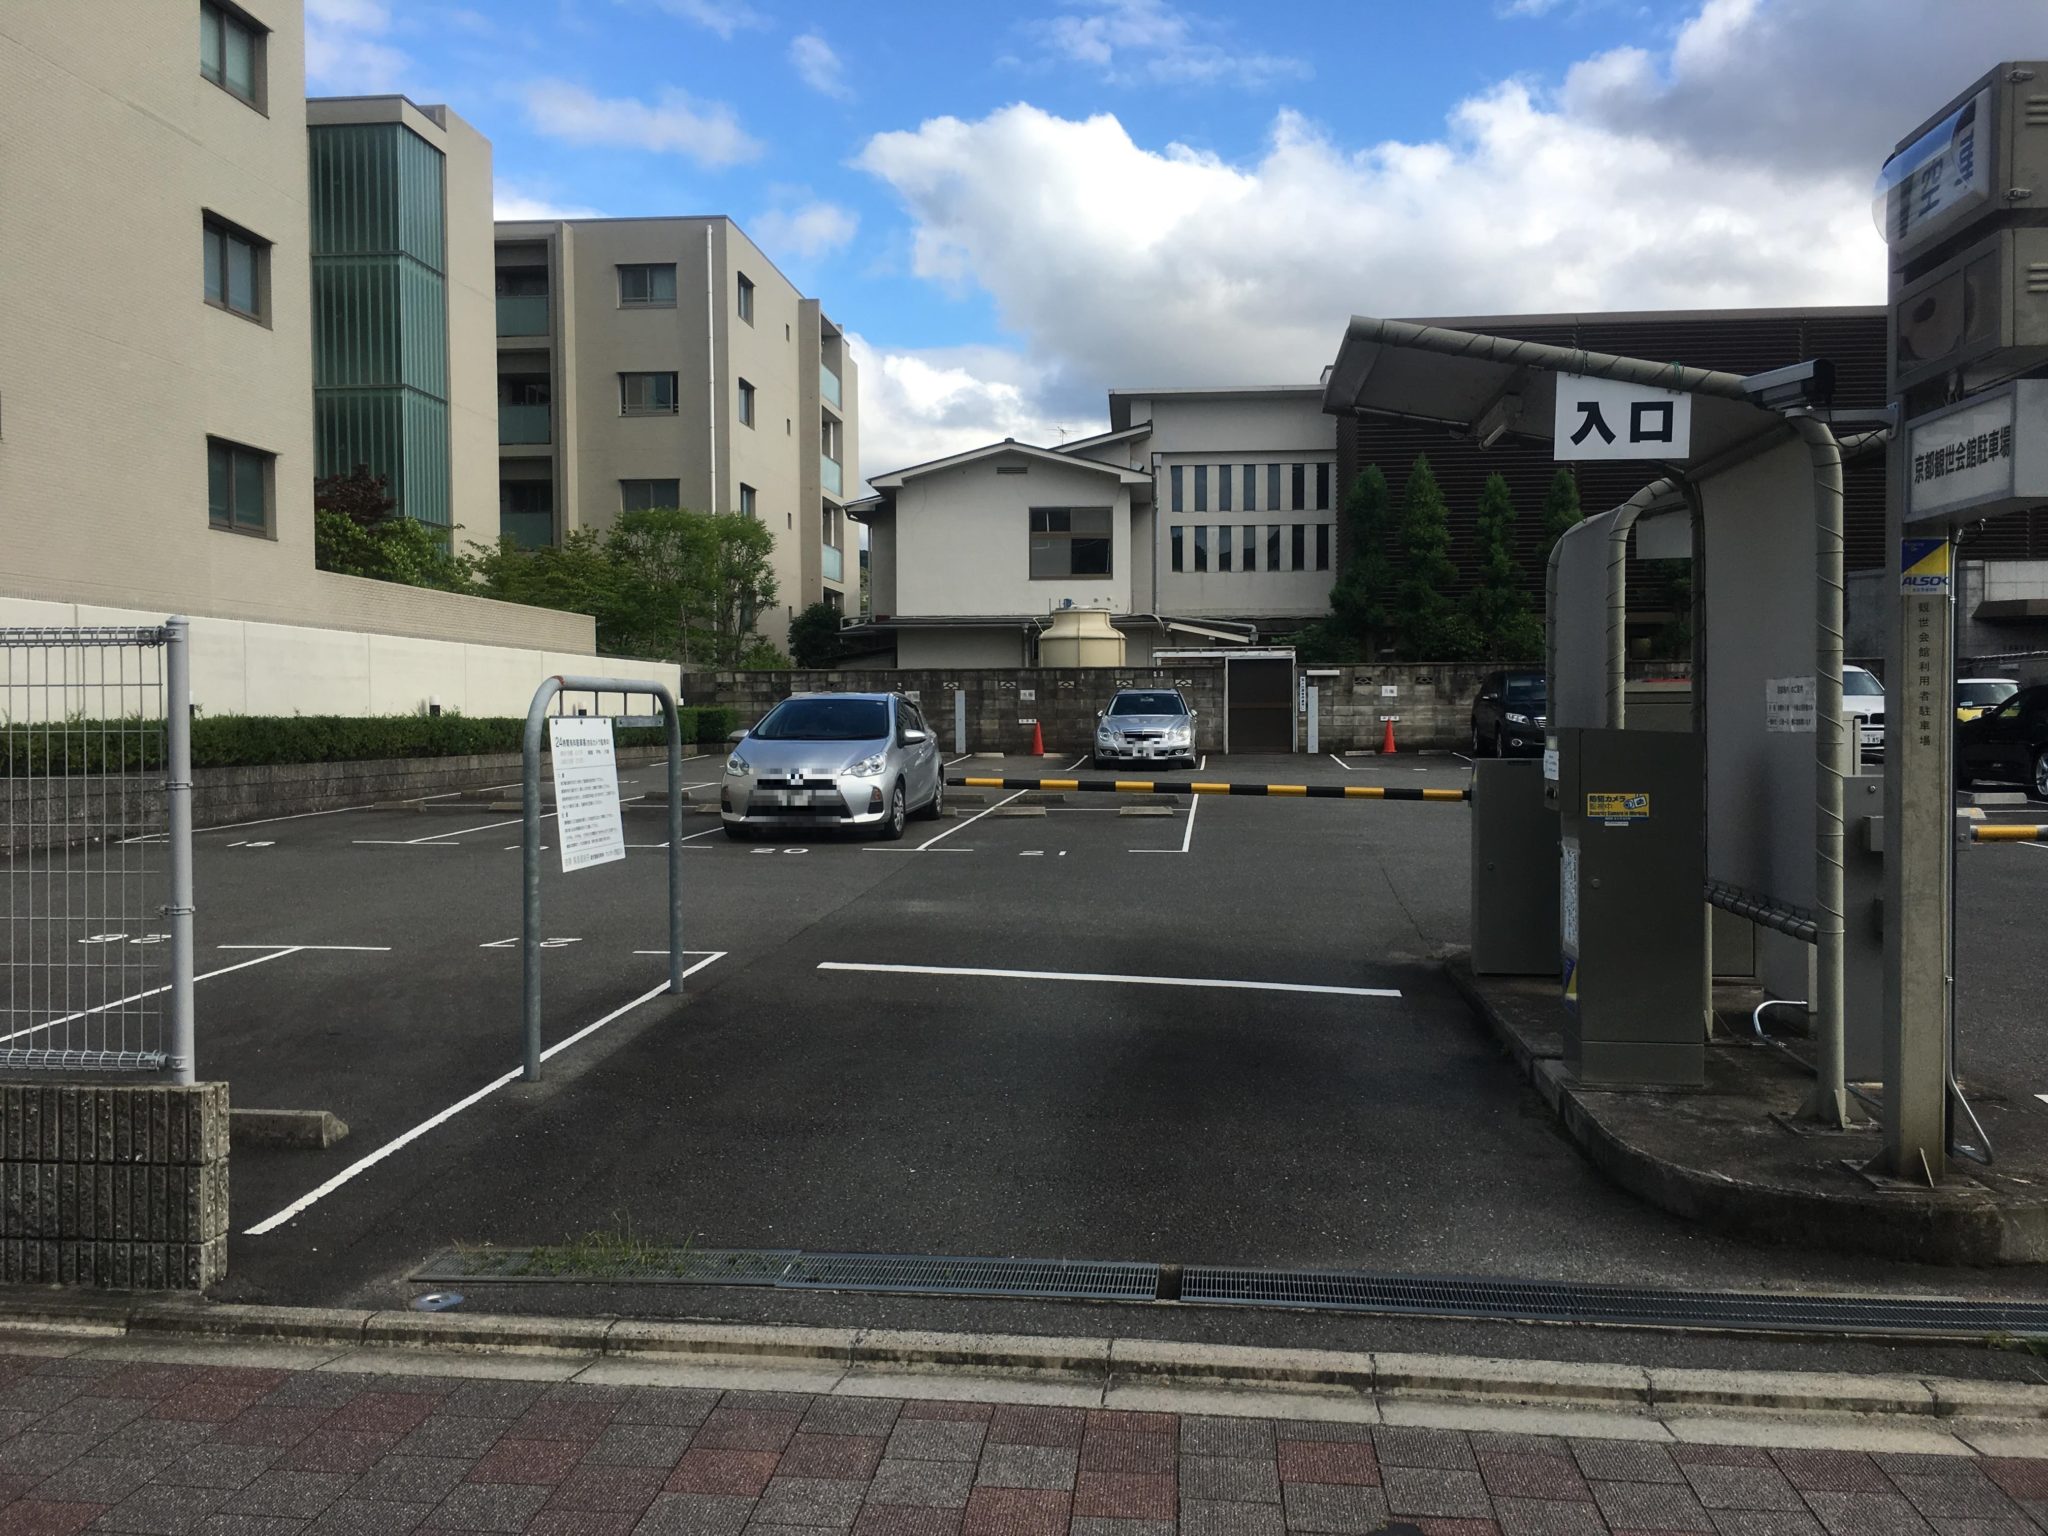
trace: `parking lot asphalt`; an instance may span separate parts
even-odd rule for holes
[[[1461,803],[1183,798],[1164,815],[1125,815],[1118,795],[1072,794],[1032,815],[1028,797],[995,791],[891,845],[826,834],[748,846],[727,841],[714,815],[685,817],[687,996],[665,997],[664,818],[627,808],[627,860],[570,875],[544,860],[544,1040],[563,1045],[537,1086],[505,1080],[519,1059],[519,829],[515,815],[469,807],[353,812],[205,832],[199,838],[200,1068],[245,1107],[331,1109],[352,1133],[326,1152],[237,1149],[229,1296],[277,1301],[385,1305],[412,1295],[407,1271],[449,1245],[558,1243],[598,1228],[698,1246],[1138,1259],[1713,1286],[2027,1294],[2042,1275],[1960,1273],[1745,1246],[1643,1207],[1589,1170],[1440,974],[1440,957],[1465,939],[1469,809]],[[1072,1329],[1074,1308],[1041,1303],[570,1287],[499,1287],[491,1305],[948,1326]],[[1192,777],[1252,782],[1462,785],[1463,761],[1403,755],[1388,759],[1213,758]],[[1359,1319],[1141,1311],[1114,1328],[1274,1342],[1359,1341]],[[1966,851],[1964,886],[2023,926],[2048,881],[2048,857],[2014,844]],[[1369,1324],[1378,1346],[1560,1353],[1558,1331],[1394,1320]],[[2004,980],[1964,996],[2020,1052],[2037,1028],[2036,988]],[[1075,758],[956,762],[955,776],[1064,775]],[[1715,1361],[1757,1363],[1755,1341],[1716,1345]],[[660,767],[627,771],[626,795],[658,789]],[[685,763],[687,784],[715,783],[717,758]],[[1855,1368],[1857,1345],[1799,1358]],[[2032,1100],[2017,1112],[2048,1130],[2048,1107]]]

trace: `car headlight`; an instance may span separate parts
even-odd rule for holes
[[[1522,713],[1508,712],[1505,717],[1509,723],[1526,726],[1532,723],[1529,716]]]
[[[736,752],[730,755],[725,766],[725,774],[733,776],[743,776],[751,773],[751,766],[743,756]]]
[[[1170,743],[1187,743],[1191,738],[1191,727],[1184,724],[1169,727],[1165,733],[1165,739]]]
[[[851,764],[845,772],[850,776],[858,778],[869,778],[881,776],[886,769],[886,753],[878,752]]]
[[[1108,725],[1098,725],[1097,736],[1099,740],[1109,741],[1114,739],[1114,733]]]

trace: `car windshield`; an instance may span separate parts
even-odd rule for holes
[[[2016,682],[2008,680],[1968,680],[1958,682],[1956,690],[1957,706],[1982,707],[1995,705],[2014,695],[2018,690]]]
[[[1506,679],[1505,694],[1507,702],[1514,704],[1542,706],[1545,702],[1547,693],[1546,679],[1539,676],[1511,676]]]
[[[889,734],[887,705],[884,701],[872,699],[815,697],[784,700],[749,733],[761,740],[863,741],[883,738]]]
[[[1883,688],[1874,675],[1860,668],[1848,668],[1843,671],[1842,686],[1844,695],[1850,697],[1883,697]]]
[[[1186,713],[1185,705],[1177,692],[1129,692],[1117,694],[1109,713],[1116,715],[1176,715]]]

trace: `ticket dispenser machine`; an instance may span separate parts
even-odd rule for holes
[[[1566,728],[1559,732],[1560,892],[1559,918],[1565,1000],[1574,1022],[1565,1035],[1567,1065],[1588,1085],[1683,1086],[1703,1083],[1709,960],[1705,917],[1702,753],[1698,735],[1670,731]]]
[[[1471,866],[1471,963],[1475,975],[1555,975],[1558,967],[1558,821],[1554,810],[1546,804],[1542,765],[1535,759],[1481,760],[1473,764]]]

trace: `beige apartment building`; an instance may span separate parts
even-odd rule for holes
[[[713,216],[498,223],[496,237],[500,532],[528,544],[547,544],[576,529],[606,529],[624,509],[671,506],[746,513],[774,530],[778,607],[757,620],[761,634],[781,645],[790,616],[818,600],[852,613],[858,606],[858,543],[844,512],[859,483],[857,377],[843,334],[814,299],[803,296],[729,217]]]
[[[339,575],[314,568],[313,480],[364,462],[383,475],[409,517],[496,532],[497,396],[490,145],[449,110],[392,97],[305,101],[302,0],[93,0],[93,4],[0,4],[0,158],[6,194],[0,249],[0,625],[155,622],[173,611],[193,615],[195,700],[213,711],[375,713],[441,705],[483,714],[520,712],[537,676],[595,651],[591,618]]]

